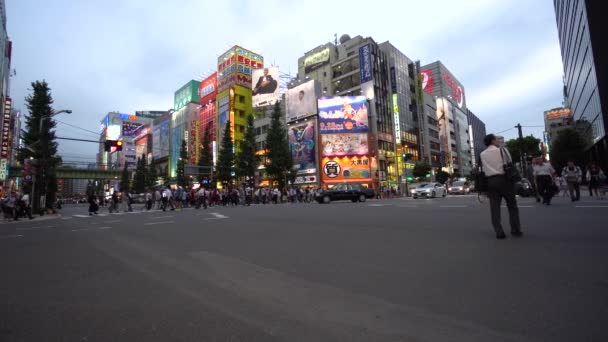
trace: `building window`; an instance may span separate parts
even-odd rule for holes
[[[439,135],[437,131],[434,130],[429,128],[429,136],[434,138],[439,139]]]
[[[438,125],[438,121],[435,119],[429,116],[427,116],[427,122],[431,125],[436,126]]]

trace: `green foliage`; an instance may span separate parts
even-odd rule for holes
[[[431,172],[431,165],[423,161],[418,161],[420,162],[416,162],[414,167],[412,171],[412,175],[417,178],[424,178],[428,174]]]
[[[122,172],[120,184],[119,182],[120,191],[129,191],[130,189],[130,173],[127,167],[127,166],[126,162],[125,164]]]
[[[182,141],[179,158],[177,164],[177,168],[176,172],[177,176],[177,184],[183,188],[187,188],[189,184],[188,179],[185,174],[185,166],[188,160],[187,144],[184,138]]]
[[[138,158],[133,183],[133,188],[136,193],[141,193],[145,192],[146,184],[146,175],[147,171],[146,166],[146,162],[145,158]]]
[[[199,157],[198,165],[209,168],[207,169],[200,169],[199,171],[203,173],[209,173],[210,175],[213,165],[213,158],[211,142],[210,135],[209,127],[206,127],[203,137],[202,145]],[[199,181],[202,181],[203,178],[202,173]]]
[[[156,168],[152,162],[148,167],[147,169],[146,180],[146,187],[148,188],[152,188],[156,185],[156,181],[158,177]]]
[[[236,170],[237,176],[245,178],[246,176],[251,180],[254,178],[255,172],[260,161],[258,156],[256,154],[256,146],[254,122],[253,114],[247,117],[247,125],[243,141],[241,144],[241,150],[237,157]]]
[[[287,132],[281,120],[282,117],[280,105],[277,101],[272,114],[270,126],[267,132],[268,159],[267,172],[271,179],[278,182],[281,188],[285,186],[285,182],[286,174],[292,165],[292,158],[287,138]]]
[[[587,162],[585,151],[586,144],[584,138],[573,128],[568,128],[559,132],[557,136],[551,144],[550,154],[552,163],[558,168],[567,164],[568,160],[572,160],[579,166],[583,165]]]
[[[450,174],[444,171],[441,170],[436,173],[435,178],[436,182],[443,184],[450,178]]]
[[[507,141],[505,145],[510,154],[514,163],[520,162],[522,154],[526,154],[528,156],[536,156],[541,154],[539,145],[541,140],[536,138],[531,135],[521,138],[523,139],[512,139]]]
[[[234,169],[234,159],[233,144],[231,136],[230,127],[230,121],[227,121],[224,130],[217,161],[216,176],[219,181],[223,183],[231,183],[233,178],[232,173]]]

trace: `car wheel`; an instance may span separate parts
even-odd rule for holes
[[[444,199],[447,195],[445,191],[444,190],[442,197],[444,197]]]
[[[366,196],[362,194],[360,195],[359,196],[359,202],[365,202],[366,200]]]
[[[431,198],[435,198],[436,196],[435,190],[434,192],[433,190],[431,197]]]
[[[351,200],[354,204],[355,202],[356,204],[357,200],[356,198],[352,198]]]
[[[323,203],[327,204],[331,202],[331,200],[329,196],[324,196],[322,199]]]
[[[418,199],[418,197],[417,196],[413,196],[413,199]]]

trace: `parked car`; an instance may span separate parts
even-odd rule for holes
[[[322,203],[330,203],[331,201],[344,200],[350,200],[353,202],[365,202],[369,198],[373,198],[375,195],[374,189],[364,187],[359,184],[345,183],[335,185],[331,190],[324,190],[319,193],[317,193],[316,198],[317,202]]]
[[[524,178],[521,179],[521,180],[515,183],[515,193],[520,196],[525,197],[533,196],[535,194],[535,190],[533,185],[532,184],[528,179]]]
[[[412,196],[415,200],[419,197],[434,198],[439,196],[446,197],[447,191],[444,185],[437,183],[425,183],[412,190]]]
[[[470,193],[470,186],[468,182],[464,181],[454,181],[448,188],[448,194],[452,195],[453,194],[462,194],[462,195]]]

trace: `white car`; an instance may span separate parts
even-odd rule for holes
[[[415,199],[419,198],[417,197],[433,198],[441,196],[442,197],[446,197],[447,193],[445,186],[439,183],[425,183],[412,190],[412,197]]]

